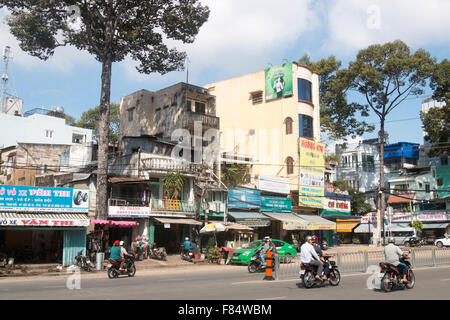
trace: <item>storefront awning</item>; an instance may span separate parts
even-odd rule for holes
[[[450,224],[450,223],[434,223],[426,224],[428,223],[423,223],[423,229],[446,229]]]
[[[292,213],[266,212],[262,213],[272,218],[283,222],[283,229],[288,230],[336,230],[336,223],[324,219],[319,216],[309,215],[299,215]]]
[[[354,233],[373,233],[375,230],[376,232],[377,225],[375,224],[362,223],[353,230]]]
[[[307,229],[304,230],[336,230],[336,223],[325,219],[319,216],[315,215],[299,215],[297,216],[306,221]]]
[[[339,232],[352,232],[353,229],[360,223],[360,219],[348,219],[344,220],[338,219],[336,221],[337,228],[336,231]]]
[[[140,225],[138,224],[140,223],[133,221],[124,221],[106,220],[91,220],[91,223],[96,224],[104,225],[108,225],[126,228],[129,228]]]
[[[229,210],[228,215],[232,217],[239,223],[253,228],[260,227],[266,227],[270,225],[270,218],[257,212],[251,211],[230,211]]]
[[[85,227],[89,226],[90,222],[87,214],[79,214],[75,213],[71,214],[67,213],[53,213],[49,214],[41,213],[22,213],[4,212],[0,212],[0,226],[17,227]]]
[[[161,223],[168,224],[178,224],[197,225],[202,225],[202,222],[197,221],[192,219],[180,219],[162,218],[155,218],[155,220]]]

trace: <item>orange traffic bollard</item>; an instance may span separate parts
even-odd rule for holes
[[[265,280],[275,280],[273,276],[273,262],[272,253],[273,252],[269,251],[267,253],[266,265],[267,264],[265,271],[265,277],[262,279]]]

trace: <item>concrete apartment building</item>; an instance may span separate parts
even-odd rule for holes
[[[222,157],[227,158],[233,157],[246,159],[248,163],[252,164],[252,178],[248,187],[258,187],[259,177],[289,178],[291,194],[298,194],[292,198],[298,200],[299,180],[299,136],[319,142],[320,138],[319,82],[317,73],[307,67],[294,62],[284,64],[237,77],[204,85],[209,92],[216,97],[216,116],[220,118],[220,137]]]

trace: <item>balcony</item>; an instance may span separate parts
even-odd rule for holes
[[[187,111],[185,115],[182,124],[183,127],[186,128],[193,126],[195,122],[201,122],[203,126],[210,128],[214,128],[219,129],[219,118],[215,116],[208,115],[199,113],[191,112]]]
[[[200,171],[199,165],[187,161],[182,159],[177,159],[168,157],[158,156],[143,153],[141,156],[141,170],[160,171],[173,171],[178,170],[182,172],[193,173]]]
[[[171,199],[151,199],[151,204],[152,212],[178,212],[195,214],[196,208],[194,201],[179,200]]]

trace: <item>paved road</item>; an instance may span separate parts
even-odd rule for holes
[[[196,268],[178,268],[170,270],[152,270],[138,271],[134,278],[123,277],[111,280],[107,278],[106,274],[82,275],[80,285],[81,289],[67,290],[67,276],[12,279],[0,279],[0,299],[48,299],[65,300],[78,299],[101,300],[130,299],[171,300],[292,300],[315,299],[338,299],[347,300],[370,299],[449,299],[450,275],[450,266],[431,267],[419,268],[414,269],[416,276],[416,286],[411,290],[400,290],[388,293],[367,289],[366,284],[369,274],[357,273],[343,274],[341,284],[337,287],[328,286],[319,288],[307,289],[302,288],[300,280],[295,278],[272,281],[263,281],[263,274],[248,274],[246,267],[232,266],[200,266]]]

